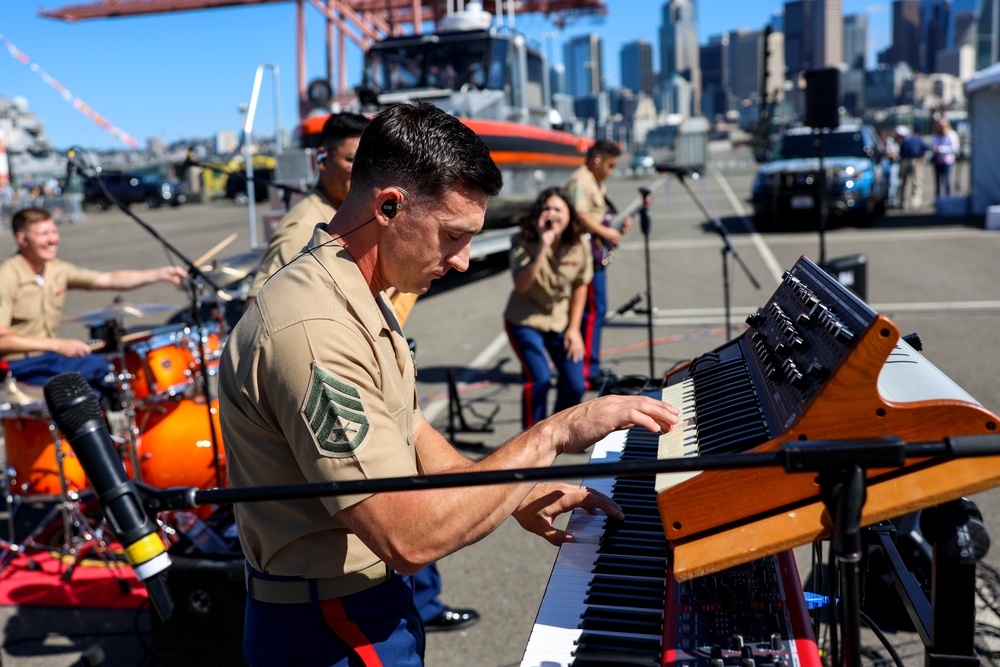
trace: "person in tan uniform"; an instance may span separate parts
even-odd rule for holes
[[[177,285],[186,279],[187,273],[182,267],[170,266],[144,270],[93,271],[56,258],[61,236],[49,210],[26,207],[12,216],[12,229],[18,252],[0,264],[0,355],[16,379],[27,384],[42,385],[55,375],[70,371],[80,372],[94,386],[107,392],[112,385],[103,379],[111,369],[104,356],[93,353],[85,341],[55,335],[62,316],[67,289],[103,290],[128,290],[161,281]]]
[[[247,296],[252,299],[270,276],[303,250],[309,241],[316,224],[330,221],[350,188],[351,170],[359,139],[369,120],[363,115],[345,112],[331,115],[324,124],[321,134],[321,142],[315,156],[318,178],[312,191],[283,216],[262,257],[261,265],[256,274]]]
[[[290,261],[307,246],[318,223],[331,221],[350,189],[352,166],[360,137],[369,120],[363,115],[345,112],[331,115],[325,122],[321,131],[320,144],[315,157],[319,177],[312,192],[283,216],[263,255],[261,264],[248,293],[248,302],[254,298],[261,287],[271,275]],[[441,578],[436,566],[432,564],[413,577],[415,603],[427,631],[450,631],[468,627],[479,620],[479,614],[471,609],[451,609],[439,597],[442,587]]]
[[[615,212],[610,206],[606,196],[606,180],[616,168],[620,153],[619,148],[611,142],[600,140],[594,143],[586,154],[585,163],[574,171],[567,185],[572,204],[585,231],[590,234],[595,257],[593,278],[589,286],[582,326],[585,350],[584,363],[584,373],[590,388],[597,388],[602,379],[614,374],[611,369],[603,369],[600,364],[601,336],[607,309],[607,281],[606,268],[608,253],[620,244],[623,235],[629,231],[632,222],[630,217],[624,217],[620,231],[609,223]]]
[[[383,292],[391,286],[403,293],[425,294],[434,279],[469,266],[471,238],[482,229],[488,199],[499,192],[503,180],[484,143],[460,121],[432,105],[417,103],[394,105],[379,113],[364,131],[356,154],[350,191],[330,224],[317,227],[308,249],[269,280],[231,333],[219,367],[220,417],[232,485],[292,484],[547,466],[562,452],[579,452],[615,430],[638,425],[656,432],[677,424],[677,409],[648,397],[607,395],[550,417],[476,463],[465,458],[423,417],[417,402],[413,363],[405,337]],[[248,567],[244,656],[251,665],[324,664],[422,665],[424,635],[412,598],[409,577],[425,566],[486,536],[512,514],[523,527],[558,545],[573,538],[552,524],[557,516],[578,506],[621,517],[621,509],[606,496],[568,484],[522,484],[358,494],[236,505],[236,524]]]
[[[560,411],[580,402],[586,390],[583,368],[584,348],[581,325],[588,287],[593,275],[592,255],[566,191],[559,188],[549,188],[541,192],[521,224],[521,230],[512,241],[510,263],[514,284],[504,315],[508,337],[521,363],[525,384],[522,394],[522,428],[528,428],[548,416],[547,399],[551,386],[552,372],[550,358],[558,376],[555,411]]]

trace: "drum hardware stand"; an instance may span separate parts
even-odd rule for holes
[[[455,370],[450,368],[447,375],[448,393],[448,440],[456,447],[481,449],[485,446],[481,442],[475,443],[458,440],[455,436],[456,432],[490,433],[494,431],[492,423],[501,408],[497,404],[491,413],[485,417],[482,425],[477,427],[469,426],[465,419],[457,385]],[[456,419],[459,424],[456,428]]]
[[[195,327],[198,351],[198,367],[200,379],[199,387],[204,398],[206,408],[208,428],[212,445],[214,467],[216,486],[221,487],[225,486],[220,458],[221,449],[213,419],[215,411],[212,404],[212,393],[209,384],[209,374],[206,356],[205,339],[207,331],[200,311],[197,282],[191,280],[191,311]],[[220,324],[220,333],[222,329]]]
[[[131,592],[131,586],[125,579],[115,557],[109,557],[104,537],[106,521],[103,519],[94,527],[80,508],[79,496],[74,491],[70,491],[65,475],[63,462],[65,454],[62,449],[60,437],[54,423],[50,422],[48,426],[54,442],[58,476],[60,481],[60,493],[58,499],[26,538],[18,544],[13,542],[15,528],[13,518],[16,505],[20,505],[21,500],[15,500],[9,490],[7,495],[10,514],[8,520],[11,543],[4,546],[5,553],[0,559],[0,574],[12,563],[12,555],[20,553],[29,559],[28,569],[38,571],[42,567],[26,553],[29,547],[47,551],[52,545],[38,542],[37,538],[57,517],[61,517],[63,528],[61,555],[74,555],[73,563],[61,574],[61,581],[69,582],[75,569],[89,550],[93,550],[116,579],[123,594]]]
[[[125,418],[124,430],[126,442],[122,444],[127,448],[134,478],[138,481],[143,481],[138,452],[139,438],[139,430],[135,420],[135,395],[132,389],[131,376],[126,365],[125,352],[121,332],[116,321],[109,321],[108,331],[112,341],[112,352],[121,370],[115,376],[117,386],[119,390],[119,405]]]
[[[731,299],[730,290],[731,284],[729,272],[729,257],[733,256],[754,288],[760,290],[760,285],[733,245],[728,231],[715,214],[710,213],[685,180],[685,176],[690,175],[694,180],[699,180],[700,176],[698,171],[684,167],[661,165],[657,165],[657,171],[662,171],[674,174],[707,220],[711,221],[713,227],[724,243],[721,249],[724,298],[724,312],[726,332],[726,340],[731,340]],[[707,199],[708,194],[703,183],[702,188]]]

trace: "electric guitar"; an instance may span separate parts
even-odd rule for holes
[[[592,234],[591,239],[592,250],[595,268],[602,266],[607,266],[613,261],[613,248],[608,245],[602,238]],[[605,195],[606,213],[602,224],[607,227],[610,227],[619,231],[623,229],[625,220],[627,216],[622,216],[616,221],[617,210],[611,201]]]

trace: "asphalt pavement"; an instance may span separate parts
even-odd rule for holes
[[[653,190],[648,236],[636,225],[616,252],[609,276],[611,319],[605,331],[602,362],[620,375],[658,376],[737,335],[746,316],[767,302],[782,274],[803,254],[815,260],[865,256],[865,301],[907,333],[919,333],[926,357],[990,411],[1000,413],[1000,381],[996,350],[1000,341],[1000,292],[995,258],[1000,254],[1000,232],[983,230],[982,219],[936,217],[929,201],[917,211],[892,211],[869,229],[836,226],[821,237],[815,230],[757,235],[750,224],[748,194],[756,167],[747,152],[713,153],[709,168],[699,176],[619,175],[609,182],[609,196],[622,209],[635,203],[641,186]],[[502,314],[511,285],[504,257],[476,262],[465,275],[449,274],[417,301],[403,329],[417,342],[418,394],[429,419],[472,457],[484,456],[519,432],[520,367],[503,334]],[[447,605],[478,609],[484,620],[463,631],[429,635],[426,663],[438,667],[517,665],[521,659],[557,550],[508,521],[496,533],[440,562]],[[154,642],[148,613],[26,607],[0,607],[0,656],[7,667],[58,667],[93,663],[97,645],[107,666],[155,664],[145,650]],[[159,242],[121,212],[105,212],[62,227],[61,258],[99,269],[149,267],[171,262]],[[135,212],[161,236],[193,259],[236,231],[240,236],[218,255],[231,258],[249,250],[246,210],[225,201]],[[155,327],[186,308],[186,293],[160,284],[122,295],[131,304],[165,304],[177,307],[125,322],[130,328]],[[70,293],[65,314],[69,317],[107,308],[114,293]],[[1000,528],[1000,498],[994,489],[974,497],[992,534]],[[912,633],[892,633],[909,666],[923,663],[919,639]],[[85,338],[89,332],[79,323],[65,323],[61,333]],[[623,307],[639,296],[638,307],[653,306],[651,337],[647,314]],[[14,243],[6,234],[0,240],[0,252],[13,252]],[[223,644],[223,628],[198,629],[217,638]],[[202,663],[239,664],[237,659],[208,659]],[[984,562],[1000,567],[995,549]],[[448,401],[450,382],[457,388],[457,401]],[[586,462],[584,454],[560,462]],[[728,233],[722,236],[712,219],[717,219]],[[874,637],[865,634],[865,646],[875,646]],[[807,576],[808,560],[801,560],[802,576]],[[740,489],[747,493],[766,493],[765,489]]]

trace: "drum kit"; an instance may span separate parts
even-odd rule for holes
[[[226,307],[242,311],[240,282],[247,286],[257,265],[241,256],[215,269],[218,284],[236,287],[229,292],[203,300],[198,307],[216,316],[205,324],[181,322],[126,332],[124,320],[178,309],[164,304],[129,304],[118,299],[106,308],[65,319],[91,326],[91,349],[105,356],[114,380],[115,398],[101,405],[110,435],[129,477],[157,488],[178,487],[212,488],[227,485],[218,409],[217,376],[219,361],[229,330],[225,314]],[[119,564],[108,550],[110,540],[82,468],[51,418],[41,387],[25,385],[9,377],[0,382],[0,419],[3,425],[9,541],[0,541],[0,575],[17,555],[34,550],[61,550],[63,556],[72,557],[72,564],[62,575],[66,582],[85,553],[93,551],[116,573]],[[48,507],[48,513],[27,528],[28,537],[15,541],[15,513],[25,505]],[[169,540],[175,532],[166,524],[163,535]],[[123,589],[127,587],[123,577],[116,574]],[[37,566],[29,557],[29,567]]]

